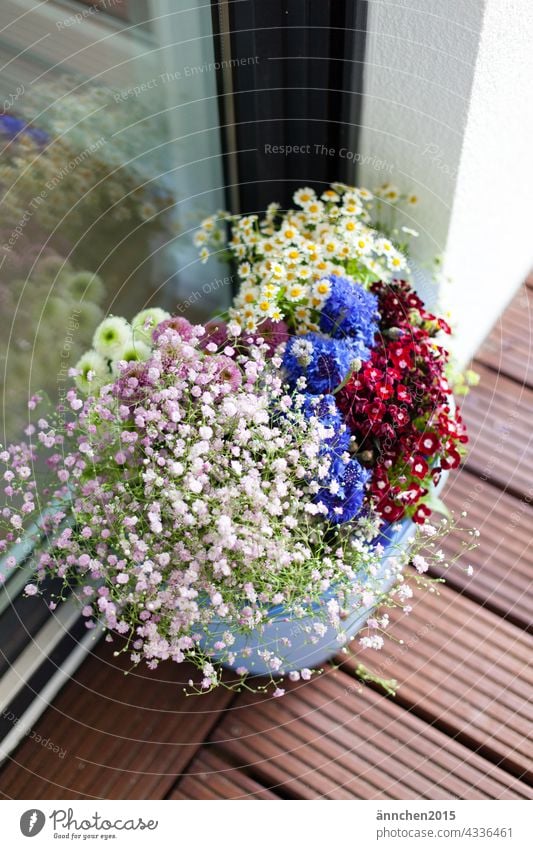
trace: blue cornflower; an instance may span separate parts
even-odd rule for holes
[[[283,365],[290,385],[295,386],[297,380],[301,377],[306,377],[308,391],[313,394],[327,394],[332,392],[347,376],[352,368],[353,362],[358,355],[349,341],[323,337],[315,333],[308,333],[302,336],[291,337],[287,343],[283,359]]]
[[[319,503],[327,507],[327,519],[336,525],[352,520],[360,513],[365,495],[365,486],[371,473],[360,465],[357,459],[347,456],[350,440],[350,434],[335,403],[335,398],[331,395],[316,396],[305,393],[301,408],[307,418],[315,417],[331,432],[323,438],[320,450],[320,456],[329,458],[330,463],[327,478],[321,482],[320,487],[314,498],[315,503]]]
[[[373,347],[375,334],[378,330],[379,313],[377,297],[362,286],[347,279],[332,275],[329,279],[332,285],[330,293],[322,306],[319,326],[322,331],[336,338],[351,338],[357,345],[359,349],[357,355],[362,359],[368,359],[369,349]]]
[[[341,457],[331,453],[331,463],[328,478],[315,497],[315,501],[327,507],[327,518],[334,524],[340,524],[355,519],[361,511],[365,495],[365,486],[371,476],[371,472],[363,467],[356,458],[351,458],[346,462]]]
[[[302,410],[307,418],[316,417],[324,427],[327,427],[330,435],[323,437],[323,445],[328,449],[334,450],[337,454],[341,454],[348,449],[350,441],[350,433],[337,406],[333,395],[325,395],[321,396],[304,393],[303,397]]]
[[[46,143],[49,137],[45,131],[31,127],[24,121],[11,115],[4,114],[0,116],[0,133],[12,139],[21,134],[25,134],[29,136],[38,144],[42,145]]]

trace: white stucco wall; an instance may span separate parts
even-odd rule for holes
[[[381,174],[371,165],[361,165],[357,178],[368,185],[386,179],[403,188],[416,190],[422,203],[413,210],[411,225],[422,234],[415,247],[416,258],[425,261],[438,252],[445,255],[444,273],[452,279],[442,290],[443,301],[451,311],[456,330],[455,351],[462,362],[470,358],[533,263],[530,199],[533,195],[533,170],[530,166],[531,135],[533,131],[533,62],[530,55],[533,42],[533,4],[528,0],[449,0],[445,3],[429,0],[417,6],[411,0],[371,0],[369,7],[367,60],[365,67],[364,102],[360,146],[362,157],[376,157],[386,162]]]

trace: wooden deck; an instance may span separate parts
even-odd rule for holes
[[[200,698],[184,696],[180,679],[190,677],[171,663],[153,674],[142,670],[124,677],[109,645],[101,642],[43,716],[35,731],[66,751],[63,760],[28,738],[0,772],[0,790],[4,798],[261,799],[502,799],[533,798],[533,636],[532,615],[533,547],[529,548],[533,524],[533,363],[532,328],[533,286],[523,286],[479,352],[475,365],[482,384],[469,395],[463,407],[472,438],[469,458],[444,495],[455,511],[468,510],[469,522],[481,530],[481,546],[469,557],[476,570],[472,578],[454,569],[440,594],[417,593],[413,613],[401,621],[394,632],[405,644],[389,643],[378,660],[386,676],[398,678],[400,686],[395,699],[357,682],[353,675],[354,660],[327,671],[319,679],[293,685],[282,700],[247,694],[238,696],[223,690]],[[456,539],[447,546],[450,554],[461,545]]]

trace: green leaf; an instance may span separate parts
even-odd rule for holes
[[[430,491],[427,495],[422,498],[419,503],[424,503],[427,507],[433,511],[441,514],[451,521],[452,516],[450,511],[441,498],[437,496],[434,492]]]

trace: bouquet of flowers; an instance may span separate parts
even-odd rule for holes
[[[447,378],[448,354],[441,338],[451,332],[446,320],[429,312],[408,281],[396,277],[407,265],[403,252],[407,246],[392,239],[401,232],[394,227],[390,238],[370,226],[374,196],[370,191],[335,183],[318,198],[310,187],[296,191],[293,199],[300,209],[281,212],[277,204],[270,205],[265,217],[220,215],[204,221],[196,239],[202,258],[208,258],[210,245],[219,248],[223,241],[222,227],[227,219],[233,224],[228,249],[239,261],[240,288],[228,316],[244,330],[288,338],[282,362],[289,382],[294,387],[301,377],[310,393],[334,393],[336,405],[352,435],[351,451],[372,474],[367,497],[379,514],[389,522],[408,516],[422,524],[430,514],[441,472],[459,466],[467,436]],[[378,207],[386,199],[394,204],[401,196],[394,186],[386,185],[377,192]],[[403,227],[403,236],[417,236],[415,231]]]
[[[32,515],[50,544],[39,555],[35,582],[25,588],[31,596],[48,574],[59,578],[80,597],[88,628],[103,627],[135,664],[144,661],[153,669],[163,660],[191,661],[201,674],[189,687],[201,693],[220,685],[241,687],[248,673],[263,672],[280,697],[283,677],[308,679],[318,663],[342,650],[364,624],[359,643],[365,649],[381,649],[394,611],[409,612],[412,592],[402,570],[412,557],[418,584],[432,583],[426,574],[432,559],[444,560],[437,541],[452,525],[446,518],[436,526],[427,522],[431,493],[443,471],[457,465],[466,436],[445,377],[446,353],[436,335],[449,330],[445,322],[429,313],[407,283],[391,275],[398,248],[370,231],[361,191],[335,188],[319,201],[306,189],[296,195],[304,211],[281,216],[272,208],[263,221],[237,222],[246,238],[234,235],[230,243],[243,252],[242,287],[228,316],[199,327],[157,308],[143,311],[132,320],[110,316],[96,328],[92,347],[70,372],[74,382],[52,416],[43,414],[26,429],[27,440],[3,448],[0,459],[5,465],[4,549],[17,540]],[[52,476],[42,490],[31,468],[44,453]],[[367,253],[349,241],[361,237],[371,246]],[[209,220],[201,231],[220,245]],[[411,546],[393,544],[408,528]],[[340,253],[323,254],[332,238]],[[37,515],[44,497],[50,506],[45,515]],[[360,232],[345,227],[356,215]],[[35,395],[29,407],[39,408],[43,401]],[[336,229],[341,221],[346,234],[343,242]],[[230,667],[237,679],[223,675],[223,667]],[[365,667],[359,667],[365,681],[373,676]],[[368,618],[379,604],[386,609]]]

